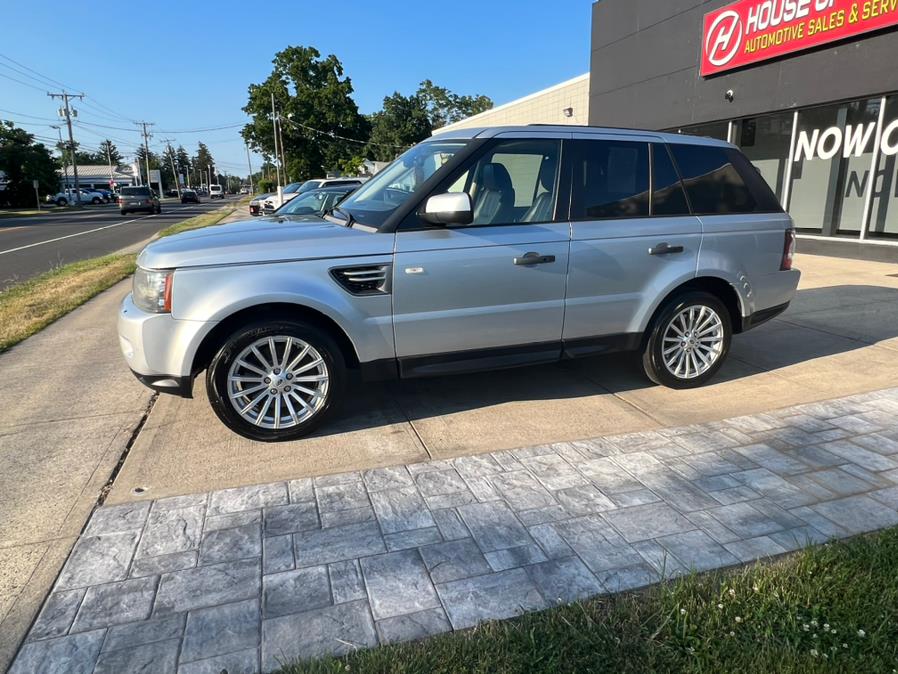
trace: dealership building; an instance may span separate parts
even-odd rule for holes
[[[725,138],[740,147],[768,181],[792,216],[802,238],[801,251],[894,260],[898,255],[898,0],[680,0],[672,3],[653,0],[600,0],[593,5],[589,91],[589,121],[590,125],[638,127]]]

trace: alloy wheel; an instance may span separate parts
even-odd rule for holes
[[[241,351],[231,364],[227,377],[227,395],[232,406],[243,419],[260,428],[277,430],[290,428],[305,422],[320,411],[327,401],[330,379],[327,364],[319,351],[309,343],[293,336],[274,336],[258,339]]]
[[[694,379],[706,373],[718,360],[723,352],[725,337],[723,322],[717,312],[710,307],[702,305],[693,305],[682,310],[671,319],[664,332],[662,348],[662,356],[666,369],[675,377],[682,379]]]

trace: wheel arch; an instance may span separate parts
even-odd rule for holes
[[[227,338],[242,326],[260,320],[285,319],[306,321],[325,331],[334,338],[342,352],[347,368],[355,369],[359,368],[359,358],[355,347],[345,331],[330,317],[316,309],[304,305],[285,302],[270,302],[240,309],[220,321],[202,340],[194,355],[191,370],[193,376],[206,369]]]
[[[656,306],[643,333],[643,346],[647,340],[658,316],[672,299],[686,292],[693,291],[703,291],[713,295],[719,299],[727,309],[730,317],[733,333],[737,334],[743,331],[744,323],[742,309],[742,299],[733,285],[723,278],[712,276],[701,276],[689,280],[670,290]]]

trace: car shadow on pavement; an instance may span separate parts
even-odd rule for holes
[[[734,336],[729,358],[711,384],[720,388],[727,384],[812,363],[822,376],[826,376],[829,357],[850,353],[878,343],[898,351],[898,288],[863,285],[841,285],[799,290],[790,308],[779,317],[746,333]],[[657,387],[643,373],[639,356],[633,353],[618,353],[544,365],[469,374],[408,380],[375,385],[356,382],[351,386],[349,400],[354,398],[352,391],[369,391],[374,386],[397,400],[402,412],[412,421],[505,404],[573,399],[606,394],[618,394]],[[317,433],[323,434],[363,428],[370,416],[356,405],[344,408],[338,419]],[[854,374],[859,378],[868,376],[862,365]],[[751,395],[750,383],[746,382],[742,395]],[[898,356],[896,352],[893,372],[898,375]]]

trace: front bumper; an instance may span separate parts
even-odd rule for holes
[[[190,398],[192,394],[193,368],[193,359],[203,339],[214,326],[214,322],[191,321],[174,319],[170,314],[156,314],[146,312],[136,307],[130,294],[123,300],[118,317],[118,334],[121,351],[130,369],[141,382],[153,389]]]

